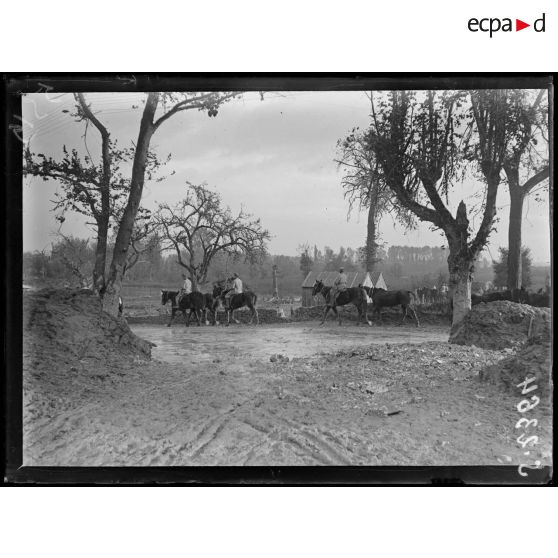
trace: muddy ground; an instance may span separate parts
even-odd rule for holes
[[[248,361],[260,360],[269,361],[273,355],[278,354],[288,358],[312,356],[323,352],[330,353],[344,349],[348,350],[379,343],[394,342],[421,343],[427,341],[446,341],[448,336],[446,328],[440,327],[418,328],[390,326],[376,327],[357,326],[346,324],[340,327],[335,324],[328,324],[321,326],[315,322],[306,324],[296,323],[277,325],[214,327],[193,327],[187,328],[179,324],[168,327],[157,325],[131,324],[131,328],[139,336],[157,344],[152,350],[153,357],[159,360],[174,363],[212,362],[216,357],[223,360],[246,357]]]
[[[45,339],[45,327],[55,331],[57,320],[68,320],[50,308],[49,316],[24,331],[24,464],[77,466],[278,465],[482,465],[551,463],[552,421],[549,396],[528,413],[539,422],[530,433],[538,435],[538,442],[523,448],[517,441],[516,422],[523,416],[516,407],[524,395],[479,379],[479,372],[513,354],[513,349],[493,350],[447,344],[448,329],[441,326],[364,326],[328,324],[319,328],[317,323],[251,326],[185,328],[182,323],[171,327],[133,325],[135,332],[158,344],[152,351],[153,359],[120,351],[119,347],[101,355],[93,343],[74,351],[64,339]],[[87,312],[80,311],[82,322],[72,315],[72,329],[79,339],[79,327],[88,327]],[[48,349],[49,359],[36,358]]]

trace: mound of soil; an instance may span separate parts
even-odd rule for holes
[[[47,368],[65,363],[75,364],[85,358],[106,359],[115,356],[150,358],[152,344],[137,337],[130,329],[125,320],[115,318],[102,311],[99,299],[90,290],[44,289],[36,292],[28,293],[23,295],[24,363],[36,367]]]
[[[546,331],[529,339],[516,354],[502,360],[495,365],[489,366],[480,372],[479,376],[481,380],[496,384],[500,384],[517,393],[521,388],[516,387],[527,378],[535,377],[536,381],[527,385],[527,389],[533,385],[537,385],[537,391],[533,390],[532,394],[549,396],[552,390],[551,373],[552,362],[551,355],[551,340],[549,332]]]
[[[475,305],[461,323],[451,332],[449,342],[461,345],[473,345],[487,349],[492,349],[496,350],[517,347],[526,342],[529,337],[537,335],[550,336],[550,308],[537,308],[522,304],[506,301],[496,301]]]

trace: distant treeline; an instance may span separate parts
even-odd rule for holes
[[[322,249],[304,246],[298,256],[268,255],[258,264],[251,264],[242,260],[220,255],[213,260],[206,285],[201,285],[202,290],[208,290],[213,281],[229,277],[236,271],[250,288],[263,295],[273,295],[273,267],[276,266],[279,296],[300,296],[301,285],[308,272],[335,271],[342,267],[348,272],[364,271],[362,250],[342,247],[336,251],[327,246]],[[68,237],[53,245],[50,252],[44,251],[27,252],[23,254],[23,281],[30,284],[75,287],[89,287],[94,263],[94,247],[85,240]],[[389,289],[414,289],[426,286],[439,288],[448,282],[447,255],[444,249],[437,247],[391,246],[378,252],[379,261],[375,266],[374,270],[382,273]],[[178,288],[183,282],[182,275],[186,271],[178,263],[175,255],[154,250],[143,252],[136,263],[126,273],[124,285],[150,285],[159,287]],[[474,288],[494,280],[493,263],[483,259],[476,264]],[[532,267],[532,289],[543,287],[549,267]]]

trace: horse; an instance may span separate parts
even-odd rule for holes
[[[373,308],[372,312],[376,311],[380,317],[380,321],[383,322],[381,311],[383,307],[401,306],[403,313],[401,324],[404,322],[409,310],[411,312],[415,319],[417,327],[419,327],[420,323],[413,306],[417,296],[411,291],[404,290],[392,291],[388,291],[384,289],[371,287],[363,287],[373,301]]]
[[[531,306],[536,307],[550,307],[550,298],[549,293],[543,291],[543,289],[539,289],[537,293],[526,293],[526,299],[525,303]]]
[[[240,323],[234,317],[234,311],[247,306],[251,312],[251,318],[249,323],[252,324],[255,317],[256,320],[256,324],[259,324],[259,317],[256,307],[257,299],[257,295],[250,291],[234,294],[230,297],[227,305],[226,295],[232,289],[228,289],[222,284],[215,284],[213,290],[213,311],[215,316],[219,307],[224,307],[227,315],[227,325],[230,325],[230,320],[231,316],[235,323]]]
[[[211,313],[213,317],[213,325],[217,324],[216,323],[216,317],[214,299],[212,293],[203,293],[204,301],[203,311],[206,324],[210,323],[208,319],[208,313]]]
[[[190,315],[193,310],[197,320],[198,327],[201,325],[201,313],[204,307],[204,295],[201,293],[196,291],[184,295],[179,299],[177,304],[178,291],[161,290],[161,303],[164,307],[168,301],[171,301],[172,310],[171,317],[166,327],[170,327],[173,321],[177,311],[181,311],[185,319],[186,327],[189,327]],[[187,315],[186,310],[191,310]]]
[[[477,297],[476,304],[483,302],[487,303],[497,301],[510,301],[522,303],[528,303],[529,299],[529,294],[523,286],[519,289],[516,289],[500,291],[487,292],[480,296],[480,302]]]
[[[323,296],[326,302],[326,306],[321,323],[323,325],[330,309],[333,310],[339,321],[339,325],[341,325],[341,317],[337,310],[337,306],[344,306],[348,304],[354,304],[358,311],[358,324],[362,319],[369,325],[371,325],[367,313],[367,298],[366,291],[361,287],[350,287],[338,292],[335,302],[332,304],[329,297],[332,287],[327,286],[320,280],[316,280],[312,292],[312,296],[316,296],[319,292]]]
[[[471,305],[474,306],[475,306],[483,302],[483,295],[473,294],[471,294]],[[451,299],[451,307],[453,310],[453,299]]]

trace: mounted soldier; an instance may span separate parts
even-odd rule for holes
[[[335,303],[339,294],[347,289],[348,281],[348,276],[344,273],[344,269],[342,266],[339,270],[339,274],[335,281],[334,280],[333,286],[330,292],[329,304],[335,307]]]
[[[238,294],[243,294],[243,285],[242,281],[237,273],[235,272],[232,277],[228,280],[230,287],[227,292],[225,296],[227,304],[227,306],[230,306],[230,299],[233,295]]]
[[[182,274],[183,281],[183,285],[179,292],[177,300],[177,303],[179,303],[181,298],[186,295],[192,293],[192,283],[191,278],[187,277],[186,274]]]
[[[231,317],[236,323],[240,323],[234,317],[234,311],[243,307],[248,307],[251,312],[251,318],[250,323],[252,323],[255,317],[257,323],[259,323],[258,313],[256,309],[257,295],[249,290],[245,290],[242,281],[237,273],[234,273],[233,277],[229,278],[224,281],[220,281],[214,284],[213,293],[214,304],[213,306],[214,312],[223,307],[227,314],[227,326],[230,322]]]

